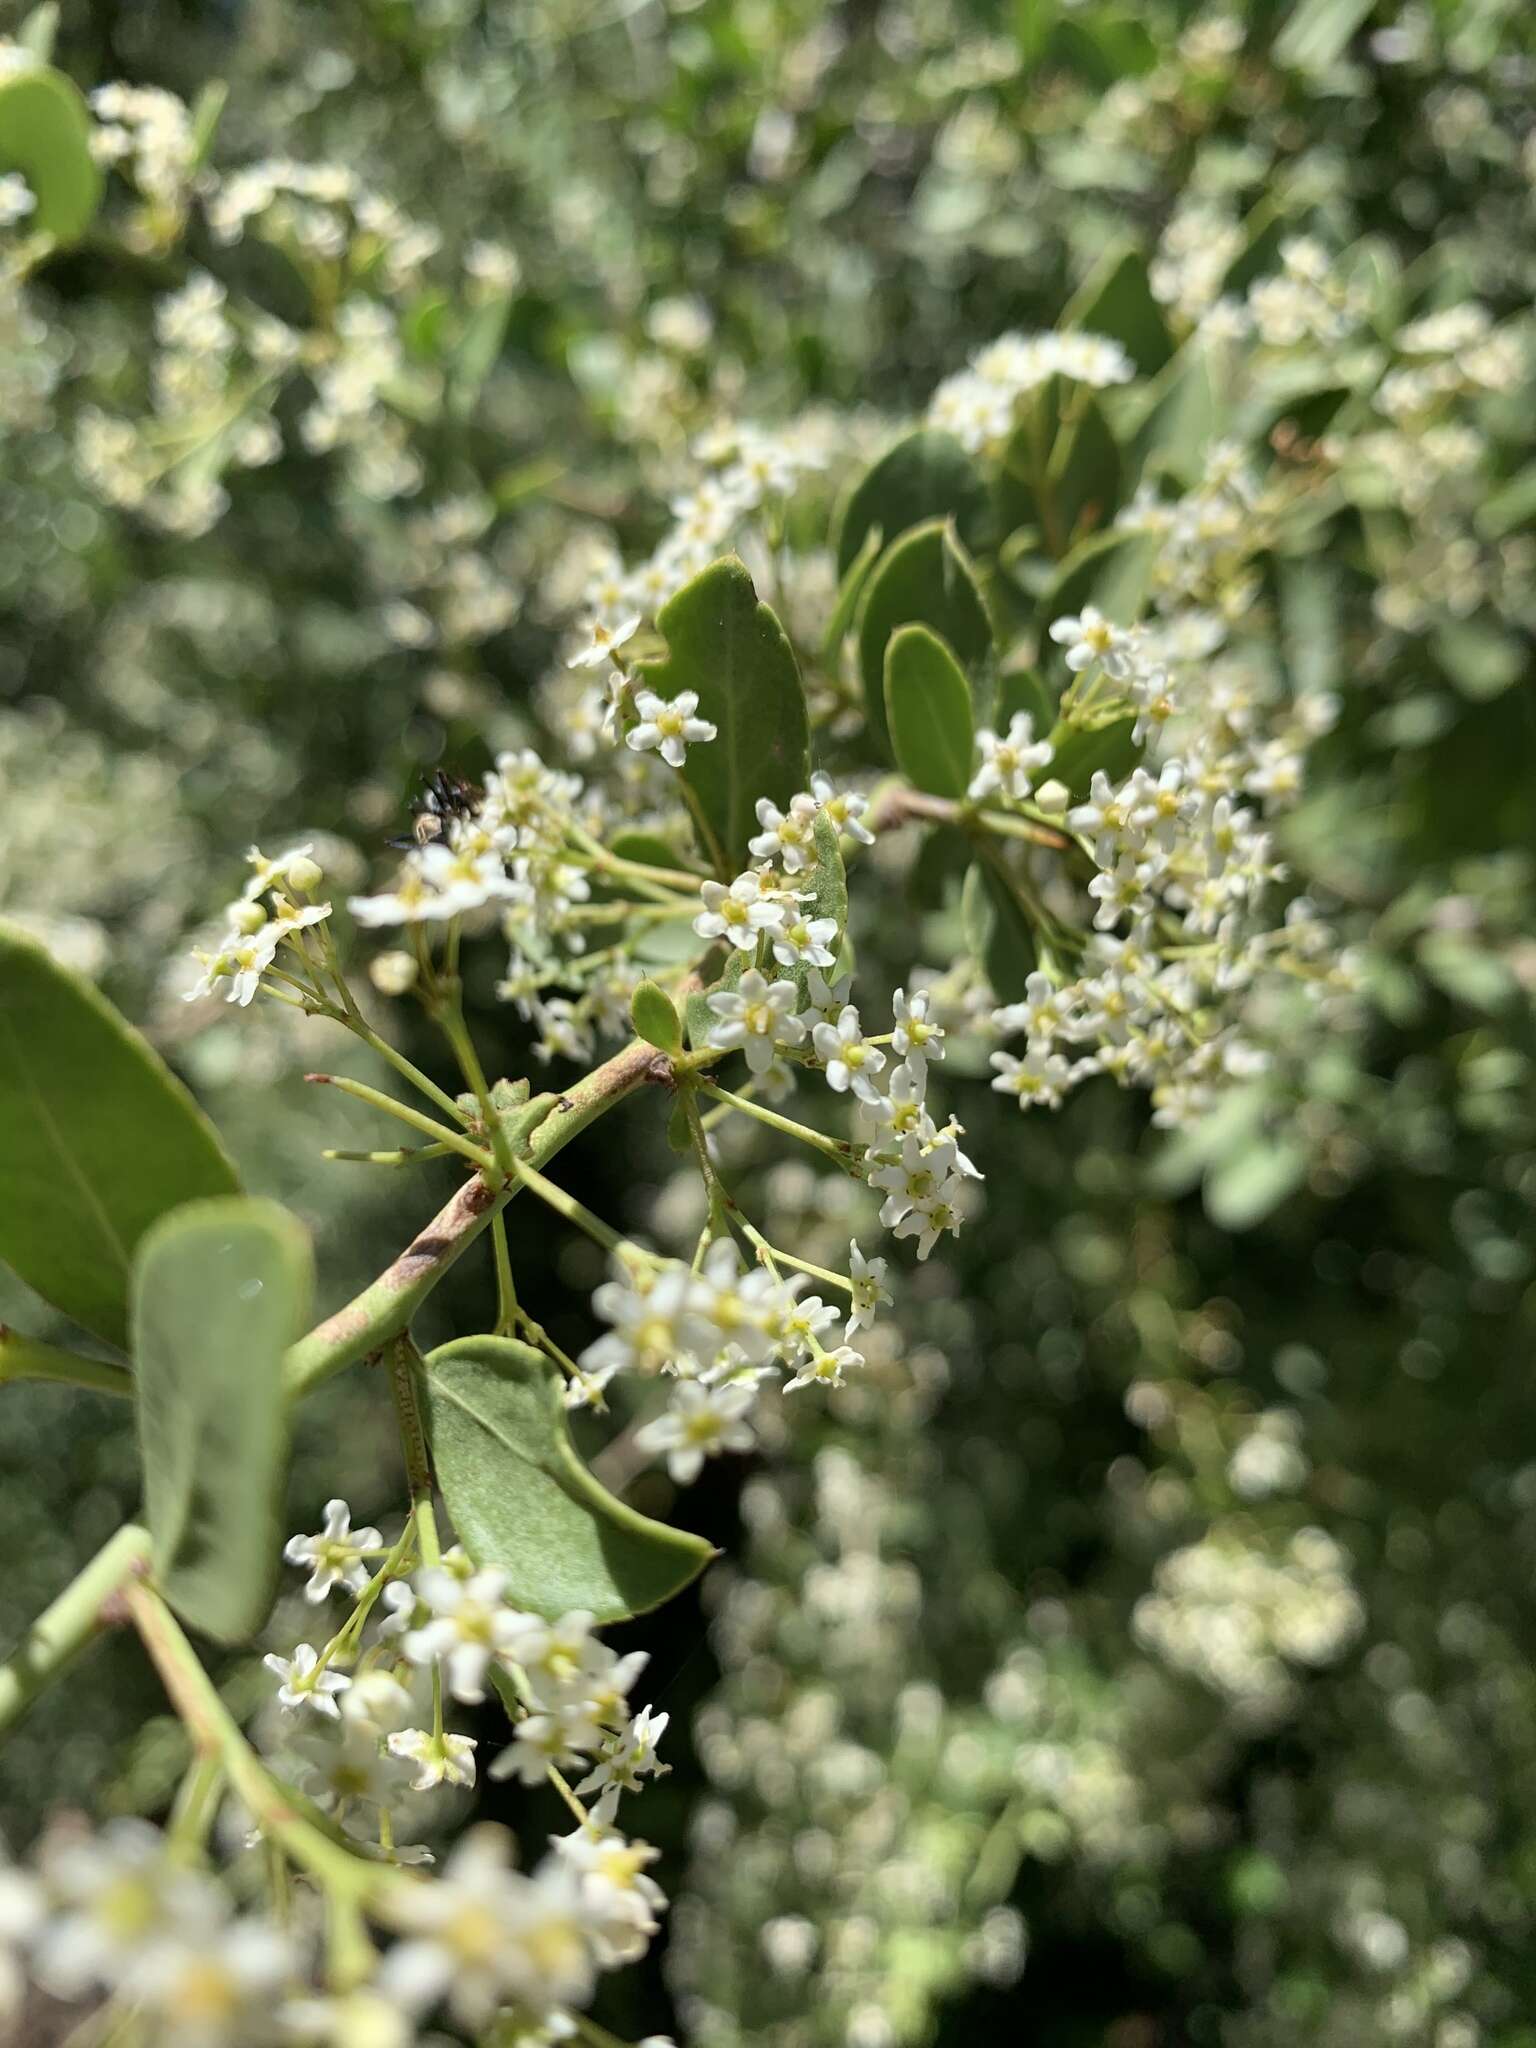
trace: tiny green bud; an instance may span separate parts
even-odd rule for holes
[[[267,912],[263,904],[254,900],[245,900],[232,907],[231,920],[237,930],[247,936],[255,935],[267,922]]]
[[[323,881],[323,871],[317,862],[307,856],[301,856],[288,864],[287,875],[288,884],[295,893],[305,895],[313,893]]]
[[[655,981],[645,980],[636,989],[631,1000],[631,1014],[637,1033],[660,1051],[673,1056],[682,1051],[682,1031],[676,1008],[670,996]]]

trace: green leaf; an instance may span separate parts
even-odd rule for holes
[[[1131,442],[1132,471],[1139,476],[1166,471],[1187,484],[1195,481],[1208,448],[1218,429],[1220,410],[1204,349],[1195,345],[1186,345],[1169,363],[1154,384],[1154,400]]]
[[[858,552],[842,576],[823,639],[823,654],[829,663],[834,660],[851,626],[868,577],[881,551],[882,533],[878,526],[871,526]]]
[[[0,922],[0,1257],[36,1291],[84,1327],[117,1346],[126,1342],[130,1269],[136,1245],[151,1224],[186,1200],[238,1192],[237,1178],[210,1124],[152,1049],[93,988],[61,967],[24,933]]]
[[[935,521],[910,531],[887,550],[869,580],[859,625],[859,647],[867,716],[872,738],[881,752],[891,749],[884,702],[884,659],[887,642],[898,627],[912,622],[927,625],[949,645],[963,666],[977,661],[991,646],[991,626],[970,561],[947,522]]]
[[[968,545],[974,546],[986,509],[986,490],[971,458],[956,439],[942,430],[922,428],[905,436],[880,456],[855,486],[842,511],[837,530],[836,553],[839,578],[845,576],[874,531],[893,542],[914,526],[936,519],[950,518]]]
[[[738,872],[747,857],[746,840],[758,830],[755,803],[765,797],[782,809],[809,781],[809,733],[805,699],[794,654],[777,618],[758,598],[746,567],[733,555],[710,565],[663,606],[656,621],[669,646],[667,657],[637,665],[639,683],[669,700],[687,689],[698,693],[698,716],[717,726],[716,739],[690,748],[682,775],[696,802],[705,854],[724,879]]]
[[[137,1424],[156,1579],[169,1602],[190,1625],[224,1643],[244,1640],[260,1627],[270,1609],[283,1530],[280,1509],[287,1450],[282,1387],[283,1354],[307,1323],[313,1284],[308,1239],[298,1222],[275,1203],[232,1197],[191,1203],[162,1219],[145,1237],[134,1266],[132,1312]]]
[[[90,151],[91,123],[85,100],[68,76],[40,63],[13,72],[0,81],[0,173],[20,172],[36,197],[35,211],[26,216],[23,227],[51,234],[60,245],[77,242],[91,224],[101,201],[103,180]]]
[[[1288,11],[1272,48],[1273,59],[1280,67],[1315,75],[1326,71],[1343,53],[1351,37],[1370,13],[1375,0],[1302,0]]]
[[[1026,667],[1005,671],[999,679],[994,723],[999,733],[1006,732],[1012,717],[1021,711],[1029,715],[1034,739],[1049,737],[1056,723],[1055,701],[1045,683],[1035,670]],[[1054,775],[1054,767],[1047,772]]]
[[[570,1439],[557,1370],[539,1352],[513,1340],[483,1336],[459,1340],[432,1352],[421,1375],[435,1474],[459,1539],[476,1564],[506,1573],[508,1598],[517,1606],[553,1619],[576,1608],[591,1611],[599,1623],[621,1620],[660,1605],[689,1585],[715,1553],[704,1539],[646,1518],[608,1493],[581,1462]]]
[[[1261,1221],[1304,1181],[1308,1161],[1304,1148],[1292,1140],[1268,1138],[1222,1161],[1207,1174],[1203,1191],[1206,1212],[1221,1229],[1234,1232],[1244,1230]]]
[[[1105,526],[1122,501],[1123,467],[1120,449],[1096,401],[1086,397],[1074,425],[1059,435],[1048,465],[1047,480],[1054,516],[1063,535]]]
[[[836,951],[845,941],[848,915],[848,895],[845,869],[835,825],[824,812],[817,815],[814,827],[815,861],[810,871],[795,878],[796,884],[809,898],[801,906],[803,916],[808,920],[833,918],[837,928]],[[803,1005],[809,1002],[809,982],[811,969],[801,966],[788,971],[788,978],[795,984]],[[770,972],[770,979],[786,972],[776,966]]]
[[[191,167],[201,169],[208,162],[228,97],[228,83],[221,79],[210,79],[200,90],[191,106]]]
[[[1129,625],[1139,616],[1150,588],[1158,550],[1155,536],[1118,530],[1088,538],[1068,555],[1038,602],[1037,619],[1041,639],[1040,658],[1045,662],[1064,667],[1064,657],[1045,636],[1050,623],[1061,617],[1080,614],[1086,604],[1092,604],[1116,624]]]
[[[970,778],[974,748],[974,723],[969,683],[945,642],[924,625],[901,626],[889,639],[885,654],[885,696],[888,723],[897,763],[916,787],[941,797],[963,798]]]
[[[961,897],[962,921],[969,947],[982,966],[999,1001],[1006,1003],[1024,999],[1028,977],[1039,963],[1036,933],[1004,875],[987,860],[978,860],[967,871]]]
[[[1054,752],[1046,774],[1064,784],[1076,801],[1085,798],[1094,773],[1102,771],[1114,785],[1123,781],[1143,759],[1145,748],[1133,738],[1135,715],[1129,715],[1092,728],[1060,723],[1050,735]]]
[[[631,1000],[631,1016],[637,1034],[662,1052],[669,1054],[681,1053],[682,1047],[681,1024],[672,998],[654,981],[644,980],[636,988]]]
[[[1529,669],[1529,657],[1520,640],[1486,620],[1455,620],[1437,626],[1430,639],[1437,661],[1460,693],[1473,701],[1483,701],[1502,694]]]
[[[1068,303],[1059,326],[1105,336],[1120,343],[1143,376],[1156,374],[1175,352],[1161,309],[1150,289],[1145,258],[1136,248],[1124,246],[1108,251]]]
[[[456,417],[465,418],[472,410],[501,352],[514,300],[511,291],[504,291],[471,309],[454,352],[449,372],[450,407]]]

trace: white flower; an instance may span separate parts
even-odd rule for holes
[[[883,1190],[887,1198],[880,1211],[880,1221],[889,1229],[913,1210],[924,1210],[948,1199],[953,1187],[956,1149],[952,1140],[940,1140],[927,1148],[916,1134],[903,1139],[899,1160],[876,1167],[869,1175],[870,1186]]]
[[[336,1696],[348,1689],[351,1680],[345,1673],[319,1665],[319,1653],[309,1643],[299,1643],[290,1660],[273,1653],[263,1657],[263,1664],[281,1680],[276,1698],[284,1709],[296,1710],[306,1706],[330,1718],[339,1718],[340,1711]]]
[[[494,900],[528,900],[528,884],[508,876],[501,853],[469,841],[448,844],[438,841],[421,849],[413,858],[432,893],[430,907],[422,915],[444,919],[475,910]]]
[[[584,1703],[568,1703],[553,1710],[526,1714],[515,1725],[513,1742],[499,1754],[490,1767],[490,1777],[499,1780],[511,1777],[526,1786],[532,1787],[545,1781],[551,1768],[567,1766],[577,1755],[597,1749],[606,1735]]]
[[[412,1789],[421,1793],[445,1783],[466,1787],[475,1783],[475,1739],[447,1732],[436,1734],[426,1729],[406,1729],[393,1732],[387,1737],[386,1746],[390,1755],[415,1766],[417,1774],[412,1781]]]
[[[596,1767],[574,1788],[583,1796],[593,1793],[600,1795],[596,1812],[600,1819],[610,1820],[621,1792],[638,1792],[643,1777],[668,1774],[671,1766],[660,1763],[656,1750],[671,1718],[665,1713],[657,1714],[649,1705],[641,1710],[624,1730],[608,1738]]]
[[[744,952],[754,953],[760,933],[775,930],[784,922],[784,907],[781,901],[763,894],[759,875],[750,869],[734,879],[728,886],[711,880],[700,884],[704,910],[694,919],[693,930],[705,939],[724,939]]]
[[[315,1536],[296,1535],[285,1545],[284,1558],[289,1564],[311,1567],[311,1575],[305,1587],[305,1597],[312,1603],[320,1603],[339,1582],[355,1594],[364,1590],[370,1575],[362,1553],[379,1549],[383,1543],[379,1530],[368,1526],[352,1532],[347,1501],[335,1498],[326,1504],[322,1531]]]
[[[897,1238],[916,1237],[918,1260],[926,1260],[940,1236],[946,1233],[958,1233],[962,1220],[949,1197],[948,1189],[959,1185],[952,1181],[934,1201],[927,1205],[913,1208],[896,1223],[893,1233]]]
[[[787,917],[770,940],[775,961],[786,967],[806,966],[820,968],[831,967],[835,958],[834,946],[837,938],[837,921],[833,918],[811,918],[796,915]]]
[[[636,1961],[645,1953],[650,1937],[658,1931],[657,1913],[668,1903],[659,1885],[646,1874],[646,1866],[656,1861],[661,1851],[640,1840],[629,1841],[613,1830],[589,1825],[552,1841],[553,1849],[577,1874],[585,1920],[598,1962],[607,1969]]]
[[[699,695],[692,691],[682,691],[671,702],[648,690],[640,690],[635,699],[640,721],[626,736],[626,745],[637,752],[656,749],[670,766],[680,769],[685,765],[687,745],[713,741],[718,733],[715,725],[696,716]]]
[[[1003,1051],[993,1052],[989,1061],[998,1072],[991,1084],[994,1091],[1014,1095],[1023,1107],[1036,1104],[1051,1108],[1059,1106],[1063,1092],[1070,1083],[1070,1069],[1063,1055],[1050,1052],[1041,1046],[1031,1046],[1022,1060]]]
[[[649,1267],[633,1272],[621,1264],[619,1278],[602,1283],[594,1292],[593,1308],[613,1329],[584,1350],[578,1363],[602,1385],[618,1371],[633,1370],[649,1376],[676,1365],[680,1358],[711,1342],[710,1326],[703,1313],[701,1290],[695,1275],[675,1261],[658,1270]]]
[[[439,1567],[423,1570],[416,1576],[416,1589],[433,1618],[404,1637],[404,1652],[413,1663],[425,1665],[441,1660],[452,1696],[469,1705],[484,1699],[484,1680],[489,1663],[512,1657],[530,1619],[503,1602],[504,1576],[498,1570],[481,1570],[466,1578]]]
[[[1119,680],[1130,674],[1129,633],[1109,621],[1093,606],[1085,606],[1081,614],[1059,618],[1049,626],[1050,639],[1067,648],[1066,665],[1071,671],[1080,672],[1099,662],[1111,678]]]
[[[677,1485],[689,1484],[696,1479],[706,1458],[728,1451],[746,1451],[753,1447],[755,1436],[745,1417],[755,1401],[755,1388],[738,1383],[712,1387],[687,1379],[676,1386],[669,1409],[636,1432],[635,1447],[648,1454],[665,1453],[669,1475]]]
[[[1053,750],[1050,740],[1033,741],[1033,721],[1027,712],[1020,711],[1011,718],[1005,738],[986,728],[977,731],[976,741],[983,760],[968,785],[968,795],[979,801],[997,792],[1021,802],[1032,794],[1034,772],[1051,762]]]
[[[850,1242],[850,1277],[852,1285],[851,1307],[847,1327],[850,1335],[873,1323],[879,1305],[891,1306],[892,1298],[884,1285],[888,1261],[879,1257],[867,1261],[856,1242]]]
[[[808,1007],[801,1015],[801,1021],[806,1031],[811,1031],[819,1020],[835,1025],[848,1000],[852,981],[851,975],[840,976],[835,983],[829,983],[819,970],[812,969],[807,979]]]
[[[835,1023],[817,1022],[812,1033],[814,1050],[825,1067],[828,1084],[838,1093],[853,1091],[864,1103],[878,1102],[880,1092],[875,1079],[887,1064],[884,1052],[864,1040],[857,1008],[850,1004],[844,1007]]]
[[[864,794],[852,791],[837,791],[830,777],[823,771],[814,771],[810,779],[810,794],[816,804],[837,830],[865,845],[873,845],[875,837],[873,831],[862,822],[870,800]]]
[[[816,1350],[798,1364],[794,1376],[785,1384],[785,1393],[813,1383],[837,1387],[843,1384],[843,1371],[861,1368],[866,1361],[860,1353],[845,1343],[830,1350]]]
[[[216,1930],[176,1929],[171,1935],[139,1946],[116,1988],[121,2001],[145,2014],[149,2037],[166,2048],[218,2048],[247,2036],[247,2030],[269,2013],[273,1998],[294,1972],[298,1959],[287,1936],[273,1925],[246,1918]]]
[[[898,1147],[904,1138],[921,1132],[931,1124],[924,1106],[927,1081],[926,1066],[916,1067],[908,1060],[891,1069],[886,1092],[871,1102],[860,1101],[858,1113],[861,1129],[866,1135],[872,1150],[881,1154]]]
[[[243,890],[244,900],[252,900],[270,889],[292,887],[305,894],[309,869],[318,870],[312,859],[313,843],[308,842],[300,846],[292,847],[274,860],[268,860],[255,845],[249,848],[247,860],[253,871]],[[296,870],[300,879],[293,880]]]
[[[805,1026],[794,1013],[797,994],[794,984],[784,979],[768,984],[760,971],[754,968],[744,972],[735,990],[723,990],[707,996],[707,1004],[718,1020],[709,1028],[707,1044],[725,1050],[743,1049],[751,1073],[761,1074],[768,1068],[778,1047],[799,1045],[805,1038]]]
[[[418,866],[409,861],[402,866],[394,890],[370,896],[349,898],[348,907],[355,920],[362,925],[372,927],[414,923],[442,915],[437,896]]]
[[[944,1029],[931,1020],[932,995],[928,990],[914,990],[909,998],[904,989],[897,988],[893,996],[894,1029],[892,1036],[892,1048],[915,1073],[925,1072],[927,1059],[944,1060]]]
[[[534,1881],[510,1868],[510,1840],[501,1828],[481,1825],[466,1832],[435,1879],[398,1888],[389,1895],[390,1916],[404,1936],[380,1964],[376,1981],[381,1992],[419,2014],[443,2001],[462,2028],[478,2034],[507,2001],[543,1991],[550,1977],[558,1981],[561,1996],[580,2004],[591,1993],[591,1956],[574,1911],[552,1926],[547,1911],[561,1896],[552,1892],[547,1904],[529,1895],[539,1890]]]
[[[814,828],[817,805],[814,798],[800,794],[791,800],[788,812],[782,812],[767,798],[758,799],[755,808],[762,830],[748,841],[749,850],[761,859],[776,861],[788,875],[798,874],[815,862]]]
[[[610,625],[600,618],[592,621],[588,642],[567,660],[567,666],[576,669],[591,669],[611,660],[616,650],[631,638],[640,625],[640,615],[636,612]]]

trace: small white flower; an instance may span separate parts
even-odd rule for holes
[[[755,1388],[735,1382],[712,1388],[692,1379],[677,1384],[669,1409],[636,1432],[635,1447],[648,1454],[665,1453],[669,1476],[680,1486],[696,1480],[705,1460],[726,1451],[746,1451],[753,1447],[755,1436],[745,1417],[755,1401]]]
[[[904,989],[897,989],[893,996],[894,1029],[892,1036],[892,1048],[912,1070],[923,1072],[929,1059],[943,1061],[945,1032],[931,1017],[932,997],[927,989],[914,990],[909,998]]]
[[[786,916],[780,928],[773,933],[771,945],[775,960],[782,966],[827,968],[834,964],[837,924],[834,918],[808,918],[798,915]]]
[[[851,1308],[847,1325],[850,1336],[862,1328],[872,1325],[879,1305],[891,1306],[892,1298],[884,1285],[888,1262],[880,1256],[867,1261],[856,1242],[850,1242],[850,1277],[852,1285]]]
[[[567,666],[574,669],[591,669],[611,660],[616,650],[631,638],[640,625],[640,615],[635,612],[610,625],[599,617],[592,622],[588,640],[574,655],[568,657]]]
[[[311,1575],[305,1587],[305,1597],[314,1604],[323,1601],[335,1585],[341,1584],[354,1593],[364,1590],[370,1575],[362,1553],[379,1549],[382,1543],[380,1532],[372,1526],[352,1531],[349,1506],[344,1499],[334,1499],[326,1504],[322,1532],[314,1536],[296,1535],[285,1545],[284,1556],[288,1564],[311,1567]]]
[[[444,1783],[466,1787],[475,1783],[475,1739],[447,1732],[437,1735],[426,1729],[404,1729],[388,1735],[386,1745],[390,1755],[415,1766],[417,1774],[412,1781],[412,1789],[419,1792],[431,1790]]]
[[[830,1350],[819,1350],[810,1354],[799,1363],[793,1377],[785,1384],[784,1393],[812,1384],[839,1387],[843,1385],[843,1371],[861,1368],[865,1363],[864,1356],[844,1342]]]
[[[754,953],[761,932],[778,930],[784,919],[784,906],[777,898],[764,896],[758,873],[750,870],[736,877],[728,886],[711,880],[700,884],[704,909],[694,920],[693,929],[701,938],[724,939],[743,952]]]
[[[865,1103],[872,1104],[879,1100],[880,1093],[876,1079],[887,1063],[884,1052],[864,1039],[857,1008],[850,1004],[843,1008],[836,1023],[818,1022],[811,1033],[815,1052],[824,1065],[828,1084],[839,1094],[851,1090]]]
[[[1059,618],[1049,626],[1050,639],[1067,649],[1066,666],[1074,672],[1082,672],[1097,662],[1102,664],[1106,673],[1117,681],[1130,674],[1129,633],[1109,621],[1093,606],[1085,606],[1081,614]]]
[[[756,968],[745,971],[735,990],[720,990],[705,999],[718,1020],[709,1028],[707,1044],[725,1050],[743,1050],[751,1073],[760,1075],[768,1068],[778,1047],[799,1045],[805,1038],[805,1024],[793,1013],[798,994],[793,983],[782,979],[769,984]]]
[[[1050,1108],[1059,1106],[1064,1091],[1071,1081],[1068,1061],[1061,1055],[1047,1051],[1043,1046],[1032,1046],[1022,1060],[1003,1051],[993,1052],[989,1061],[998,1072],[991,1084],[994,1091],[1014,1095],[1022,1106],[1039,1105]]]
[[[640,690],[635,699],[640,721],[626,736],[626,745],[637,752],[656,749],[670,766],[680,769],[685,765],[687,745],[713,741],[717,735],[717,726],[696,716],[698,696],[694,691],[683,691],[669,702],[650,690]]]
[[[437,1566],[417,1573],[416,1590],[433,1617],[422,1627],[405,1635],[403,1647],[411,1662],[425,1666],[441,1660],[450,1692],[463,1703],[476,1704],[484,1698],[485,1675],[491,1662],[511,1658],[528,1624],[528,1618],[503,1602],[504,1576],[498,1570],[481,1570],[466,1578]]]
[[[983,760],[968,785],[968,796],[979,801],[997,792],[1020,803],[1032,794],[1035,772],[1049,763],[1054,756],[1050,740],[1033,741],[1033,722],[1027,711],[1013,715],[1005,738],[988,728],[979,730],[975,738]]]
[[[671,1767],[660,1762],[657,1751],[671,1717],[648,1706],[642,1709],[623,1731],[608,1738],[596,1767],[574,1788],[583,1796],[593,1793],[600,1794],[596,1815],[602,1821],[610,1820],[621,1792],[638,1792],[643,1777],[668,1774]]]
[[[823,771],[814,771],[810,779],[810,793],[815,803],[840,834],[846,834],[865,846],[874,844],[875,834],[862,820],[870,802],[866,795],[852,791],[837,791],[830,776]]]
[[[782,812],[767,798],[758,799],[755,808],[762,830],[748,841],[749,850],[761,859],[775,861],[788,874],[797,874],[812,866],[815,860],[814,830],[817,805],[813,797],[801,795],[792,798],[788,812]]]
[[[296,1710],[306,1706],[327,1717],[339,1719],[340,1711],[336,1696],[348,1689],[351,1680],[345,1673],[319,1665],[319,1653],[309,1643],[299,1643],[290,1660],[273,1653],[265,1655],[262,1663],[280,1679],[277,1700],[284,1709]]]

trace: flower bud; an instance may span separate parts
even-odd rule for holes
[[[230,912],[231,922],[235,929],[246,936],[254,935],[267,923],[267,911],[263,904],[254,900],[246,900],[233,905]]]
[[[301,855],[288,864],[286,879],[290,888],[297,894],[305,895],[313,893],[323,881],[323,869],[312,859]]]
[[[1049,813],[1060,813],[1065,811],[1070,801],[1070,792],[1061,781],[1053,778],[1048,780],[1035,791],[1034,800],[1039,809]]]
[[[380,993],[390,996],[404,995],[414,986],[419,971],[416,959],[404,951],[395,950],[381,953],[371,961],[368,971],[373,985]]]

